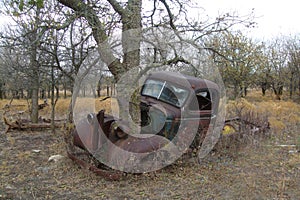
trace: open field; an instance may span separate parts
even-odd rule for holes
[[[259,92],[254,91],[245,100],[238,102],[228,102],[228,115],[233,114],[232,110],[239,104],[248,109],[268,115],[271,126],[269,137],[237,148],[218,149],[212,152],[198,165],[194,159],[181,159],[176,163],[158,172],[139,175],[128,175],[119,181],[107,181],[89,171],[80,168],[66,157],[63,135],[63,130],[57,130],[54,135],[50,130],[36,131],[11,131],[4,134],[5,126],[1,120],[0,125],[0,172],[1,176],[0,185],[0,199],[300,199],[300,153],[295,151],[300,150],[300,104],[288,100],[280,101],[274,101],[271,95],[261,98]],[[65,118],[69,101],[60,99],[57,106],[57,118]],[[48,162],[49,156],[57,154],[65,156],[59,162]],[[105,105],[97,103],[96,107],[102,107],[109,108],[110,102],[106,101]],[[40,113],[48,118],[50,109],[47,108]],[[13,104],[22,104],[26,105],[26,101],[13,101]],[[4,100],[0,104],[0,109],[8,102]],[[2,119],[3,110],[0,114]]]

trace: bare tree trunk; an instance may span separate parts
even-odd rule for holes
[[[39,16],[41,10],[37,9],[35,15],[35,20],[33,26],[34,26],[30,37],[30,55],[31,75],[31,86],[32,90],[31,103],[32,103],[31,108],[31,120],[34,124],[38,122],[38,109],[39,89],[39,64],[37,60],[37,52],[39,39],[38,36],[38,27],[40,24],[40,20]]]
[[[92,95],[95,99],[97,97],[95,87],[94,89],[93,84],[90,84]]]
[[[107,85],[106,88],[107,92],[106,96],[109,96],[109,85]]]
[[[86,97],[86,86],[84,86],[82,90],[82,93],[83,97]]]
[[[48,84],[47,91],[47,98],[51,98],[51,85],[49,86]]]
[[[0,81],[0,99],[3,99],[3,85]]]
[[[300,97],[300,75],[299,77],[298,84],[299,95]]]
[[[63,98],[66,99],[67,97],[67,91],[66,78],[67,77],[63,76],[62,79],[63,94]]]
[[[126,71],[134,67],[137,67],[140,63],[140,52],[141,30],[142,27],[141,22],[141,7],[142,1],[140,0],[129,0],[128,3],[127,8],[122,15],[123,30],[122,35],[122,44],[124,55],[124,60],[123,64]]]
[[[102,75],[97,84],[97,97],[100,97],[101,95],[101,81]]]
[[[262,96],[265,96],[267,88],[267,83],[261,83]]]
[[[40,93],[41,93],[40,96],[41,99],[45,99],[46,97],[46,92],[44,88],[41,88]]]
[[[54,69],[53,62],[51,65],[51,127],[52,133],[55,133],[55,107],[58,100],[58,97],[57,94],[55,99],[55,84]]]
[[[59,92],[59,87],[55,85],[56,93],[56,97],[59,98],[60,97]]]
[[[113,96],[114,86],[114,85],[115,84],[111,83],[111,89],[110,94],[111,92],[110,96]]]
[[[32,90],[31,103],[32,104],[31,107],[31,120],[33,123],[37,123],[38,121],[38,116],[39,118],[38,111],[38,99],[39,97],[38,92],[38,88],[37,90],[36,88]]]
[[[293,73],[290,78],[289,92],[290,93],[289,96],[290,94],[290,98],[292,98],[293,92]]]
[[[247,87],[244,87],[244,96],[246,97],[248,93]]]
[[[31,57],[32,69],[32,84],[31,89],[32,87],[31,100],[31,120],[33,123],[37,123],[38,121],[39,114],[38,113],[38,108],[39,90],[39,74],[38,69],[39,67],[37,61],[35,60],[36,56],[36,49],[31,52],[32,53]]]
[[[20,89],[20,98],[23,99],[24,99],[24,90],[22,89]]]
[[[273,85],[273,87],[274,93],[276,97],[277,100],[281,100],[281,96],[283,91],[283,88],[282,83],[277,83],[279,84]]]
[[[65,86],[64,88],[64,99],[68,98],[67,97],[67,90]]]

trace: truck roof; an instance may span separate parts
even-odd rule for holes
[[[148,78],[155,79],[164,80],[168,82],[172,82],[184,87],[190,87],[190,86],[195,90],[206,88],[211,89],[215,89],[219,91],[219,88],[217,84],[213,82],[208,80],[195,77],[179,73],[175,72],[171,72],[162,71],[158,72],[151,72],[148,77]]]

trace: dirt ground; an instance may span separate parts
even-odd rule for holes
[[[0,199],[296,199],[300,199],[300,153],[295,152],[296,147],[283,145],[293,145],[298,137],[300,126],[291,127],[282,133],[275,136],[271,135],[268,139],[237,149],[225,149],[214,151],[198,165],[193,159],[187,160],[180,160],[176,163],[158,172],[139,175],[127,175],[118,181],[109,181],[87,170],[82,169],[67,157],[62,137],[63,133],[59,129],[54,135],[50,130],[38,131],[20,131],[16,130],[4,133],[5,126],[1,120],[0,125],[0,172],[1,176],[0,183]],[[57,162],[48,162],[48,157],[59,154],[65,157]]]

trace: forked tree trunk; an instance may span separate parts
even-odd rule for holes
[[[100,55],[102,61],[107,64],[110,71],[113,75],[116,82],[118,82],[124,73],[127,72],[136,67],[140,64],[140,53],[141,31],[142,26],[141,19],[142,4],[142,0],[128,0],[126,6],[121,5],[118,1],[113,0],[109,1],[114,10],[121,16],[122,22],[122,34],[123,62],[118,58],[114,55],[110,45],[107,40],[108,36],[103,25],[92,6],[80,0],[57,0],[61,3],[77,12],[84,17],[92,28],[92,33],[94,38],[98,45],[98,51]],[[117,95],[121,96],[125,99],[130,99],[127,95],[132,95],[122,88],[117,89]],[[120,110],[120,115],[121,117],[126,115],[128,111],[124,111],[124,115],[122,109]],[[119,98],[118,102],[121,108],[123,103]],[[127,76],[132,80],[133,78]],[[124,102],[127,104],[128,102]]]

